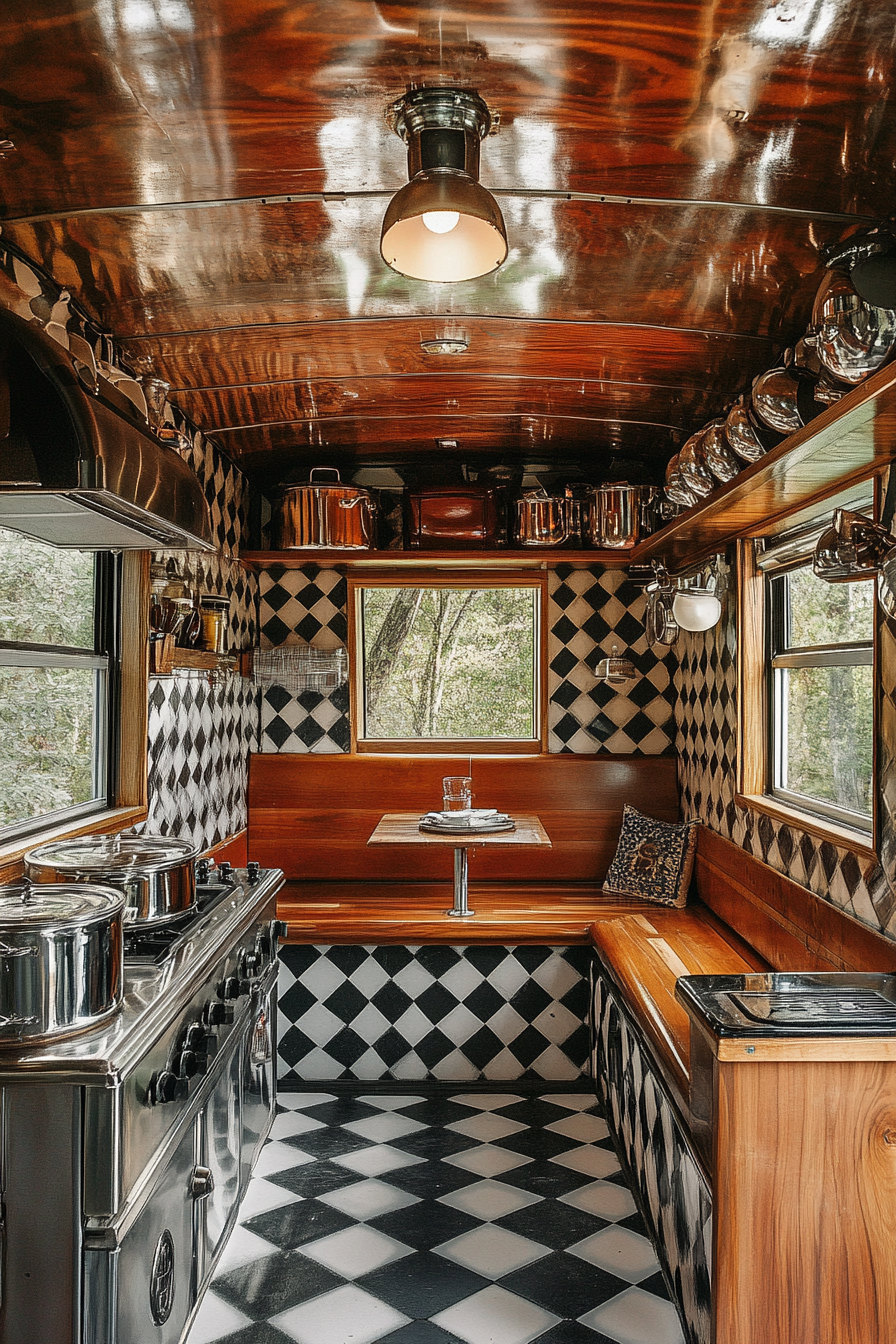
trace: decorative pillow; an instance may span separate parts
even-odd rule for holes
[[[686,903],[696,848],[696,822],[673,824],[650,818],[626,803],[624,807],[622,828],[616,852],[604,881],[603,890],[609,893],[638,897],[669,906],[683,907]]]

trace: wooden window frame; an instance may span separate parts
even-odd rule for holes
[[[742,539],[737,542],[737,665],[738,733],[737,770],[735,802],[739,806],[765,815],[850,851],[866,864],[876,863],[879,826],[877,787],[873,791],[872,823],[870,833],[847,826],[784,801],[768,792],[770,774],[770,743],[769,738],[770,704],[767,670],[768,663],[766,577],[757,567],[753,539]],[[878,716],[876,703],[873,754],[873,778],[878,778]],[[878,662],[878,639],[874,639],[873,677],[875,688],[879,685]]]
[[[83,835],[113,833],[143,821],[148,813],[147,742],[148,714],[148,665],[150,552],[126,551],[122,559],[120,622],[120,681],[118,766],[114,805],[100,809],[76,821],[61,822],[0,845],[0,883],[12,881],[21,874],[24,854],[39,844]]]
[[[348,642],[351,732],[350,754],[454,755],[538,755],[547,753],[548,712],[547,635],[548,577],[547,570],[513,570],[489,571],[453,568],[439,569],[427,567],[399,573],[394,570],[372,571],[348,575]],[[363,700],[363,668],[358,654],[360,610],[357,592],[369,587],[398,587],[475,588],[524,587],[539,591],[539,627],[536,642],[536,706],[539,720],[537,736],[524,739],[447,739],[443,738],[367,739],[358,736]]]

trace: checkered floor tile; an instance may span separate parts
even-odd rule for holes
[[[261,1156],[236,1227],[186,1344],[535,1344],[682,1344],[681,1326],[592,1094],[581,1092],[524,1096],[511,1091],[394,1095],[361,1089],[356,1093],[282,1093],[274,1128]]]

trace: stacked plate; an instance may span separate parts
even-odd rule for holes
[[[430,812],[421,818],[419,828],[426,832],[452,835],[509,831],[515,830],[515,824],[511,817],[494,809],[466,809],[453,812]]]

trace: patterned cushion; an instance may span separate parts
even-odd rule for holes
[[[638,897],[666,905],[680,907],[686,904],[696,848],[696,822],[672,824],[648,817],[626,803],[624,808],[622,829],[616,851],[602,887],[608,893]]]

